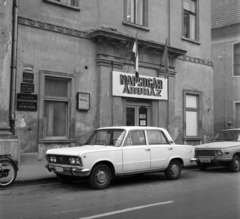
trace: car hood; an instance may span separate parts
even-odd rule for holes
[[[225,142],[214,142],[200,145],[196,146],[195,145],[195,149],[209,149],[214,148],[212,149],[221,148],[225,148],[237,146],[240,146],[240,142],[227,141]]]
[[[46,153],[48,155],[50,154],[54,155],[58,155],[75,156],[80,156],[85,153],[90,152],[94,152],[105,151],[116,150],[120,148],[118,147],[98,145],[93,145],[95,146],[79,146],[75,147],[65,148],[49,149]]]

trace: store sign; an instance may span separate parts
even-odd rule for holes
[[[113,71],[112,74],[112,90],[113,96],[131,97],[134,98],[151,99],[162,100],[166,100],[168,99],[167,94],[167,79],[157,77],[153,77],[140,75],[137,82],[135,75],[122,72]]]

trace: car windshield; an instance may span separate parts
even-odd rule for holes
[[[93,133],[85,144],[86,145],[97,145],[112,146],[119,147],[122,143],[122,141],[125,135],[126,131],[123,129],[103,129],[99,130],[95,130],[94,133]]]
[[[240,141],[240,131],[238,130],[228,130],[224,131],[220,131],[216,136],[214,140],[215,141]]]

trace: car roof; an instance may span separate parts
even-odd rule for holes
[[[166,130],[166,129],[158,127],[148,126],[112,126],[108,127],[102,127],[97,129],[97,130],[104,129],[124,129],[128,131],[131,130],[140,130],[144,129],[147,130],[151,130],[155,129],[156,131],[156,129],[161,130]]]

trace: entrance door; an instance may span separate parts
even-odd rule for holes
[[[136,106],[127,106],[126,113],[126,125],[129,126],[149,126],[149,110],[148,106],[138,106],[134,105]]]

